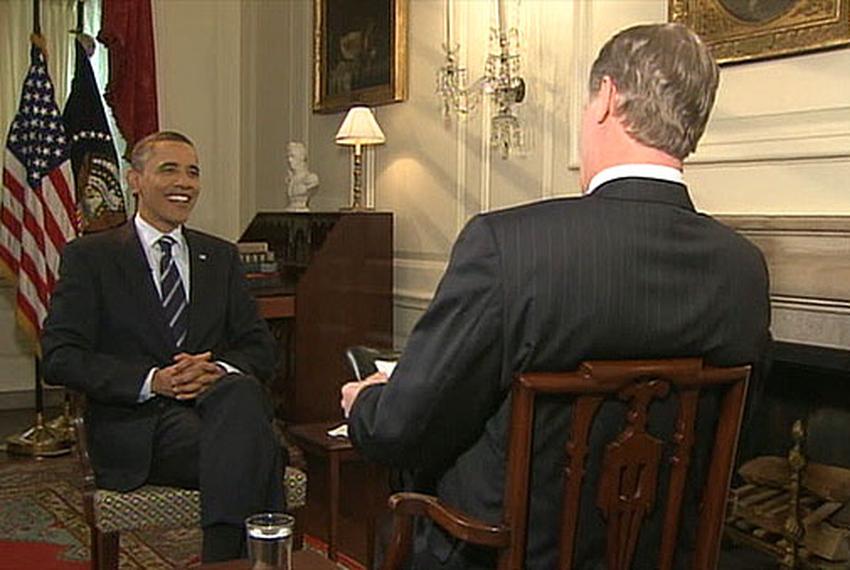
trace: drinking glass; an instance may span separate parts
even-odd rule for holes
[[[291,570],[293,536],[295,520],[293,516],[283,513],[261,513],[250,516],[246,520],[247,543],[249,559],[253,570]]]

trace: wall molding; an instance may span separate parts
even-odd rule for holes
[[[573,22],[572,31],[573,43],[571,79],[569,90],[570,101],[569,106],[569,145],[568,168],[575,170],[580,169],[580,151],[579,144],[584,102],[586,97],[587,83],[591,61],[592,34],[593,28],[593,8],[591,2],[575,1],[573,5]]]
[[[454,232],[457,236],[469,216],[467,212],[467,194],[469,187],[467,179],[467,171],[469,160],[469,117],[463,117],[451,110],[450,119],[454,125],[455,145],[455,169],[454,173],[455,193],[455,225]],[[458,63],[462,68],[469,70],[469,35],[468,31],[469,17],[469,8],[468,3],[461,3],[462,9],[458,11],[458,3],[455,3],[455,27],[458,35],[457,39],[461,51]]]
[[[773,321],[771,329],[776,339],[839,348],[850,348],[850,252],[850,216],[717,216],[719,221],[735,229],[750,239],[764,254],[770,276],[771,303]]]
[[[556,177],[556,131],[559,124],[555,119],[556,103],[556,93],[558,91],[560,75],[559,54],[550,55],[545,47],[548,43],[543,40],[544,36],[541,19],[545,10],[538,9],[534,11],[535,16],[534,25],[535,35],[531,35],[531,26],[526,27],[526,37],[536,37],[538,44],[536,52],[542,94],[541,98],[541,113],[538,124],[542,125],[541,134],[541,155],[542,167],[540,197],[544,199],[553,197],[555,193],[554,184]],[[531,126],[527,124],[523,127],[528,131]],[[550,57],[556,61],[546,61]],[[525,42],[527,46],[531,42]]]
[[[482,96],[480,104],[481,137],[480,142],[481,164],[481,184],[479,190],[479,212],[488,212],[491,208],[492,184],[492,148],[490,144],[492,108],[491,98],[486,96]]]
[[[741,117],[720,117],[711,121],[697,151],[686,163],[692,164],[705,164],[739,162],[760,162],[764,161],[850,157],[850,106],[826,109],[792,111],[786,113]]]
[[[448,261],[448,253],[438,252],[399,250],[394,250],[394,260],[396,264],[415,263],[433,263],[440,264],[444,269]]]
[[[396,276],[396,285],[394,289],[394,307],[408,310],[425,311],[433,296],[434,289],[427,287],[412,287],[403,285],[399,283],[410,284],[427,283],[436,286],[446,269],[447,259],[444,255],[416,252],[406,256],[397,251],[394,261],[394,272]],[[403,279],[398,278],[403,274],[407,277]]]
[[[35,409],[35,389],[29,389],[27,390],[18,390],[0,391],[0,410],[20,410]],[[65,390],[61,387],[45,386],[43,394],[44,398],[44,406],[47,408],[58,407],[63,404]]]
[[[394,307],[405,309],[410,309],[424,312],[427,308],[433,296],[423,291],[416,291],[404,289],[396,289],[394,292]]]

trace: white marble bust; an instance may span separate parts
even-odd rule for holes
[[[287,156],[289,168],[287,179],[287,190],[289,202],[285,210],[292,211],[309,211],[308,201],[315,193],[319,183],[317,174],[310,172],[307,166],[307,148],[302,142],[290,142],[287,146]]]

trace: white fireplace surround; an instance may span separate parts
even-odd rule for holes
[[[718,220],[734,228],[756,244],[764,253],[770,274],[772,311],[772,330],[775,340],[849,350],[850,346],[850,216],[715,216]]]

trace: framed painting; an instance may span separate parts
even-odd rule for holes
[[[328,113],[344,110],[359,104],[371,106],[403,101],[407,95],[407,0],[314,0],[314,87],[313,108],[315,112]]]
[[[719,63],[734,63],[789,55],[837,47],[850,44],[850,0],[669,0],[669,20],[686,24],[699,34],[710,47]]]

